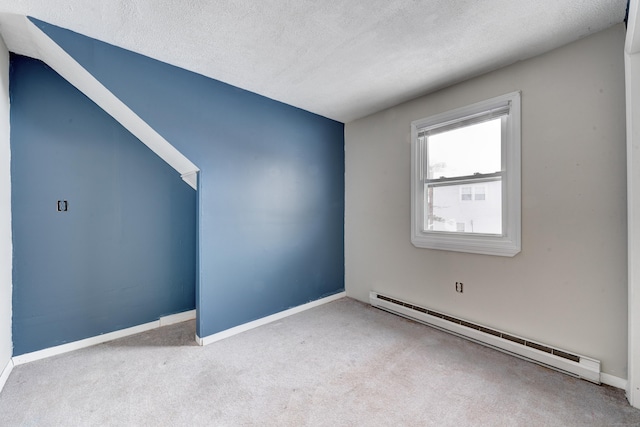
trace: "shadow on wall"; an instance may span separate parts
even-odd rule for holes
[[[13,327],[14,356],[157,320],[161,316],[193,309],[195,305],[196,192],[180,179],[178,174],[119,124],[42,62],[12,54],[10,82],[11,101],[12,199],[14,255]],[[58,211],[58,200],[67,200],[68,211]]]

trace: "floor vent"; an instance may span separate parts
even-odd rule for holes
[[[502,351],[598,384],[600,383],[600,361],[549,346],[491,328],[460,319],[397,299],[374,292],[370,292],[370,302],[372,306],[412,319]]]

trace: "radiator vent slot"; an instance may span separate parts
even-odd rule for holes
[[[377,298],[383,300],[423,313],[446,320],[446,321],[479,331],[498,337],[548,353],[576,362],[580,362],[580,356],[576,355],[523,339],[515,337],[505,333],[496,330],[472,323],[431,310],[382,295],[377,294]]]
[[[410,318],[464,337],[500,350],[593,382],[600,383],[600,362],[596,360],[519,337],[491,328],[461,319],[371,291],[370,301],[373,306]]]

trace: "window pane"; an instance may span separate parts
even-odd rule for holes
[[[497,180],[478,184],[457,184],[432,186],[425,185],[425,216],[424,231],[442,231],[464,233],[473,233],[502,235],[502,180]],[[482,194],[481,198],[465,198],[467,190],[478,196]]]
[[[472,175],[476,173],[492,173],[501,171],[501,118],[497,118],[488,121],[427,136],[428,179],[446,178]]]
[[[466,200],[472,200],[472,194],[473,188],[471,187],[462,187],[461,190],[461,200],[465,201]]]

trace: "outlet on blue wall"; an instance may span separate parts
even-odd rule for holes
[[[42,62],[12,54],[10,70],[12,206],[14,257],[13,324],[14,356],[156,320],[161,316],[192,309],[195,305],[196,217],[196,192],[180,179],[178,174],[112,118]],[[67,211],[58,211],[60,201],[67,201]]]

